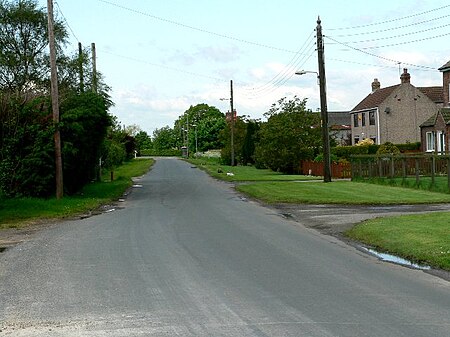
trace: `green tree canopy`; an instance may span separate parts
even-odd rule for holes
[[[174,124],[174,133],[178,147],[185,146],[186,144],[186,139],[188,136],[188,141],[190,152],[195,152],[196,144],[196,133],[197,135],[197,143],[198,151],[206,151],[210,149],[219,149],[223,145],[220,139],[220,132],[224,129],[226,124],[225,119],[225,115],[215,107],[202,103],[191,107],[182,114]]]
[[[28,0],[10,1],[0,0],[0,90],[14,92],[23,92],[31,89],[38,90],[42,87],[45,91],[45,83],[48,83],[48,78],[49,68],[47,47],[48,43],[47,18],[46,10],[38,7],[37,1],[33,0]],[[57,45],[61,47],[67,37],[67,33],[63,23],[55,19],[55,38]]]
[[[273,170],[288,173],[293,173],[298,171],[301,159],[313,159],[315,154],[321,149],[320,115],[319,114],[306,109],[306,99],[300,100],[297,96],[292,99],[282,98],[277,103],[273,104],[271,108],[265,115],[268,119],[267,122],[262,124],[259,134],[260,138],[255,150],[255,159],[260,166],[265,166]]]

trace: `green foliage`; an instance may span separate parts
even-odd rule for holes
[[[104,204],[121,197],[126,190],[132,183],[131,177],[140,176],[149,170],[154,161],[151,159],[139,159],[126,162],[125,164],[117,168],[117,179],[112,182],[104,180],[101,182],[97,182],[86,184],[80,192],[71,196],[66,196],[60,200],[53,198],[44,199],[40,198],[5,198],[0,195],[0,229],[24,227],[36,220],[55,218],[62,218],[88,212],[93,210]]]
[[[375,154],[379,155],[390,154],[388,155],[400,154],[400,150],[394,144],[390,142],[385,142],[387,143],[382,144],[377,151],[377,153]]]
[[[98,166],[98,160],[100,156],[102,142],[106,138],[107,129],[111,124],[111,117],[108,115],[105,101],[102,96],[91,92],[86,92],[81,94],[73,94],[65,100],[61,106],[61,127],[60,127],[63,151],[64,173],[64,186],[67,193],[71,194],[77,191],[85,184],[96,177],[96,170]]]
[[[141,150],[140,155],[143,156],[162,156],[177,157],[181,157],[181,150],[175,149],[153,150],[155,149],[144,149],[146,150]]]
[[[49,103],[40,98],[28,98],[21,95],[0,95],[1,112],[0,120],[0,189],[4,195],[11,196],[46,196],[54,185],[54,154],[53,135],[54,131],[51,116],[47,108]]]
[[[233,137],[235,160],[235,164],[239,163],[243,164],[243,156],[242,151],[246,135],[247,127],[246,123],[242,117],[237,117],[234,123],[233,128]],[[223,146],[221,150],[221,160],[222,164],[227,165],[231,165],[231,120],[222,131],[220,135],[220,139],[222,140]]]
[[[139,131],[135,136],[136,149],[138,156],[143,155],[142,152],[151,150],[153,147],[152,141],[150,136],[144,131]]]
[[[261,129],[259,133],[260,139],[255,151],[255,160],[258,166],[263,165],[273,170],[288,173],[292,173],[298,171],[299,161],[307,159],[313,159],[315,154],[319,152],[322,146],[319,114],[310,111],[306,109],[306,100],[301,100],[295,96],[291,101],[284,98],[273,104],[270,110],[265,115],[269,120],[261,125]]]
[[[152,141],[153,145],[153,150],[158,151],[168,150],[173,149],[176,145],[176,138],[174,132],[175,131],[168,126],[166,126],[159,129],[155,129],[153,133],[153,137]]]
[[[212,149],[217,149],[222,147],[222,142],[220,136],[221,131],[225,128],[226,123],[224,114],[222,113],[215,107],[203,103],[192,106],[181,115],[175,123],[173,129],[175,141],[175,146],[179,148],[186,145],[186,138],[188,138],[188,145],[191,153],[195,152],[197,137],[197,147],[199,152],[203,152]]]
[[[44,9],[38,7],[38,2],[34,0],[21,0],[19,1],[0,1],[0,90],[7,90],[11,92],[24,92],[30,88],[46,90],[48,81],[49,66],[47,48],[48,44],[47,15]],[[64,42],[67,37],[67,33],[64,26],[61,21],[55,20],[55,41],[60,44]]]

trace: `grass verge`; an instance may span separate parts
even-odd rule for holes
[[[292,181],[315,180],[320,179],[320,177],[315,177],[300,175],[291,175],[275,172],[269,169],[257,169],[252,166],[235,166],[221,165],[217,159],[199,158],[201,159],[189,159],[190,163],[207,172],[207,173],[215,178],[227,181],[237,181],[235,182],[244,181]],[[232,175],[227,175],[227,173],[232,173]]]
[[[332,183],[314,182],[263,182],[236,186],[237,190],[250,196],[264,201],[268,203],[286,203],[335,204],[364,204],[368,205],[393,204],[445,203],[450,201],[450,194],[445,194],[422,190],[416,190],[398,187],[390,187],[372,184],[344,181],[337,181]]]
[[[450,213],[446,212],[433,213],[417,215],[410,215],[375,219],[366,221],[346,232],[345,235],[350,238],[364,243],[371,246],[380,251],[396,255],[407,259],[417,263],[424,263],[432,266],[450,271]]]
[[[22,198],[0,199],[0,229],[11,228],[21,228],[33,223],[38,219],[48,219],[63,218],[86,212],[118,198],[132,185],[132,177],[139,176],[147,172],[154,162],[153,159],[136,159],[125,163],[114,171],[115,181],[109,181],[109,172],[105,172],[102,182],[96,182],[88,184],[77,194],[72,196],[66,196],[59,200],[55,198],[44,199],[36,198]]]

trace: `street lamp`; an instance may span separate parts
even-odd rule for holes
[[[326,97],[325,75],[324,73],[322,78],[317,71],[309,71],[302,70],[294,73],[297,75],[303,75],[308,73],[312,73],[316,74],[319,86],[320,93],[321,115],[321,126],[323,147],[324,169],[323,173],[324,177],[324,182],[331,182],[331,170],[330,147],[329,137],[328,122],[328,117]]]
[[[195,133],[195,156],[197,156],[198,150],[197,132],[197,126],[198,125],[194,124],[191,126],[194,127]]]

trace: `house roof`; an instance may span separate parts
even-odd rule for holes
[[[402,84],[400,84],[388,87],[379,89],[371,93],[365,98],[355,107],[351,111],[357,111],[375,108],[379,106],[383,101],[387,99],[394,90]],[[443,98],[443,87],[435,86],[431,87],[416,87],[423,93],[431,100],[435,103],[442,103],[444,99]]]
[[[365,98],[356,106],[352,109],[352,111],[356,111],[374,108],[379,106],[400,84],[396,85],[379,89],[371,93]]]
[[[446,70],[450,70],[450,61],[448,62],[438,69],[438,70],[442,71]]]
[[[444,100],[443,95],[443,87],[439,86],[435,86],[431,87],[417,87],[417,89],[418,89],[424,93],[431,100],[435,103],[443,103]]]
[[[337,126],[350,126],[351,122],[351,118],[349,114],[349,111],[328,111],[328,125],[332,127]]]
[[[419,126],[424,127],[433,126],[436,124],[436,120],[439,113],[441,114],[444,120],[444,121],[447,125],[450,124],[450,108],[440,108],[436,113],[423,123]]]

